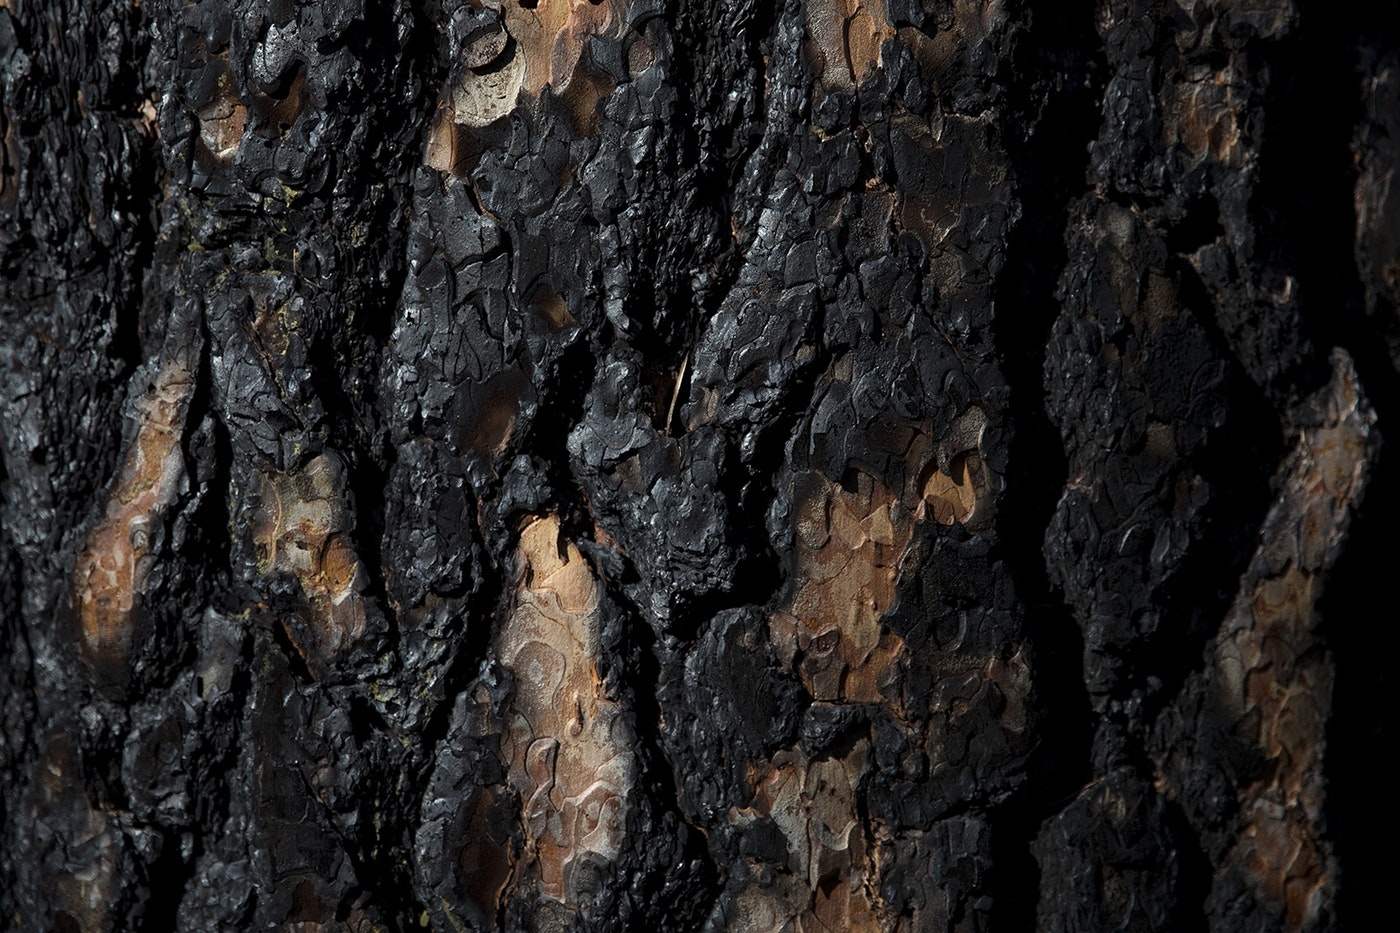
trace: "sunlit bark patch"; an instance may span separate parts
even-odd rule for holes
[[[1297,450],[1283,471],[1283,490],[1266,520],[1264,538],[1243,587],[1216,641],[1214,680],[1219,703],[1235,721],[1239,736],[1258,751],[1266,763],[1261,776],[1240,790],[1244,822],[1228,862],[1254,880],[1257,893],[1281,908],[1289,929],[1300,929],[1314,924],[1335,887],[1335,867],[1325,835],[1323,766],[1334,669],[1330,658],[1315,636],[1323,578],[1339,553],[1349,519],[1360,498],[1374,446],[1370,433],[1374,418],[1362,399],[1350,361],[1338,356],[1332,381],[1315,403],[1321,424],[1304,428]]]
[[[780,641],[795,637],[801,656],[800,669],[810,691],[816,699],[848,699],[860,702],[879,702],[878,677],[901,646],[898,637],[884,629],[881,620],[893,600],[898,564],[909,542],[914,516],[879,482],[860,472],[854,493],[814,472],[805,479],[807,494],[801,503],[795,544],[797,571],[788,613],[774,620]]]
[[[807,4],[807,18],[809,44],[824,83],[831,87],[850,88],[859,84],[880,65],[880,43],[895,35],[886,8],[886,0],[816,0]]]
[[[124,454],[101,519],[80,551],[75,570],[76,601],[84,653],[90,663],[99,661],[123,667],[130,651],[134,617],[145,594],[159,543],[163,539],[165,517],[187,484],[181,443],[193,381],[186,359],[169,360],[156,371],[145,391],[132,406],[137,429]]]
[[[799,917],[806,908],[807,892],[799,889],[793,878],[783,878],[786,884],[775,884],[765,887],[753,885],[746,888],[730,903],[723,904],[711,919],[710,928],[735,933],[798,933],[801,929]]]
[[[288,573],[297,580],[309,607],[311,645],[298,644],[302,652],[322,659],[334,656],[362,636],[366,628],[366,611],[362,591],[368,578],[352,544],[353,518],[345,502],[343,469],[335,455],[322,453],[293,474],[267,470],[259,474],[258,504],[252,516],[252,532],[261,574]]]
[[[1276,475],[1277,496],[1264,521],[1259,542],[1231,608],[1208,651],[1202,701],[1194,712],[1205,735],[1220,735],[1198,751],[1174,746],[1162,750],[1158,788],[1169,797],[1187,799],[1204,766],[1232,786],[1240,811],[1224,830],[1216,887],[1254,896],[1290,930],[1311,929],[1331,910],[1336,895],[1337,867],[1326,824],[1324,763],[1334,675],[1334,660],[1317,633],[1323,584],[1341,552],[1352,515],[1360,503],[1377,444],[1373,431],[1375,416],[1363,398],[1350,360],[1339,350],[1334,356],[1332,381],[1302,408],[1297,446]]]
[[[1243,136],[1246,107],[1238,88],[1239,82],[1229,67],[1219,71],[1199,66],[1185,79],[1171,86],[1174,97],[1164,115],[1164,128],[1168,143],[1179,143],[1195,161],[1213,160],[1231,168],[1241,168],[1245,164],[1247,148]]]
[[[232,161],[240,148],[247,119],[247,109],[238,99],[232,73],[228,70],[225,62],[221,62],[223,68],[218,75],[218,95],[198,111],[201,142],[217,163],[227,163]]]
[[[200,112],[201,138],[215,159],[221,162],[230,162],[236,155],[241,142],[246,119],[246,108],[235,100],[227,98],[221,98]]]
[[[463,38],[460,60],[430,132],[424,162],[431,167],[462,174],[462,153],[472,145],[456,127],[472,130],[487,126],[511,113],[524,98],[537,101],[546,90],[564,102],[573,130],[580,135],[593,129],[598,101],[612,91],[616,82],[593,66],[583,54],[589,37],[620,39],[626,35],[629,0],[541,0],[528,6],[511,0],[487,2],[479,20]],[[645,38],[635,35],[628,61],[646,62]]]
[[[780,828],[787,843],[789,868],[802,883],[793,885],[749,885],[735,900],[743,908],[726,919],[725,930],[744,931],[787,929],[799,933],[833,930],[872,931],[881,930],[869,870],[872,842],[858,808],[858,785],[870,759],[870,741],[861,738],[840,756],[810,758],[800,750],[784,751],[762,767],[752,807],[730,811],[730,823],[747,826],[760,818],[770,818]],[[755,925],[760,917],[766,925]]]
[[[521,534],[518,577],[514,604],[499,633],[499,658],[515,677],[516,689],[503,750],[510,767],[510,785],[521,797],[527,849],[514,877],[517,885],[533,884],[540,895],[577,910],[587,900],[606,865],[618,857],[624,836],[628,799],[636,779],[632,732],[617,701],[609,696],[596,665],[600,647],[600,586],[591,568],[574,545],[561,539],[559,519],[552,516],[533,521]]]
[[[795,483],[793,584],[786,604],[773,620],[774,637],[800,658],[799,668],[808,689],[816,699],[882,702],[884,682],[894,657],[902,650],[902,642],[881,621],[894,601],[899,570],[918,522],[929,521],[945,524],[972,522],[980,504],[985,506],[987,482],[978,447],[985,416],[972,408],[937,445],[923,428],[910,428],[903,454],[903,478],[894,477],[895,489],[861,469],[850,470],[844,485],[812,470],[799,475]]]
[[[851,465],[839,482],[814,469],[801,472],[793,480],[793,567],[791,587],[770,620],[770,633],[780,656],[795,666],[808,692],[818,702],[898,705],[894,688],[904,641],[885,624],[916,529],[921,523],[974,524],[985,521],[991,506],[988,479],[981,457],[985,413],[973,406],[935,439],[922,423],[887,424],[878,432],[884,449],[870,460],[887,464],[878,478],[864,465]],[[797,889],[767,890],[748,885],[735,900],[777,918],[775,929],[806,931],[882,929],[877,831],[860,813],[859,786],[871,763],[868,737],[830,754],[811,756],[801,749],[787,750],[756,766],[754,802],[746,810],[731,810],[731,822],[748,823],[759,817],[771,818],[783,834],[789,853],[788,867],[804,881]],[[1008,663],[993,658],[958,682],[965,688],[935,701],[931,738],[939,742],[958,729],[963,716],[984,722],[988,707],[1012,729],[1023,729],[1027,672],[1019,657]],[[726,929],[752,930],[744,919],[730,918]]]

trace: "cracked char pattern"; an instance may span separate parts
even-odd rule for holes
[[[1400,412],[1400,5],[1353,13],[1306,0],[1087,0],[1048,7],[1019,0],[142,0],[0,0],[0,928],[96,932],[139,929],[631,931],[1332,930],[1383,902],[1363,845],[1380,806],[1349,767],[1386,743],[1384,647],[1365,629],[1393,514]]]

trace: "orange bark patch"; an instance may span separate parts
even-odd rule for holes
[[[792,583],[782,607],[769,618],[769,633],[781,656],[795,665],[809,693],[819,702],[890,704],[889,690],[905,643],[884,624],[916,526],[926,519],[943,523],[982,521],[987,505],[987,477],[979,454],[985,415],[971,408],[936,441],[925,424],[888,422],[870,427],[872,442],[886,455],[888,477],[875,477],[866,466],[853,464],[840,484],[814,469],[796,475],[793,488],[794,560]],[[738,824],[769,815],[787,838],[791,866],[803,883],[784,893],[751,886],[736,898],[773,921],[768,928],[809,931],[881,929],[875,883],[877,841],[860,815],[857,787],[869,761],[869,739],[861,738],[839,755],[812,760],[799,750],[779,752],[771,761],[754,763],[755,798],[750,808],[731,810],[730,821]],[[1030,676],[1019,657],[1007,662],[991,658],[974,674],[968,702],[952,696],[941,708],[945,730],[973,700],[993,707],[1009,726],[1024,728],[1022,701]],[[743,918],[725,918],[724,928],[746,932],[758,928]],[[844,377],[839,360],[832,374]]]
[[[551,333],[557,333],[569,326],[575,324],[576,320],[568,309],[566,300],[562,295],[550,292],[537,295],[532,301],[532,305],[548,325]]]
[[[76,606],[81,627],[83,652],[90,662],[100,660],[124,665],[129,652],[133,619],[146,588],[155,557],[152,538],[162,532],[165,513],[175,504],[186,478],[181,444],[187,407],[194,383],[184,360],[167,362],[156,374],[144,394],[135,402],[136,434],[125,453],[101,519],[80,550],[75,570]]]
[[[880,927],[866,881],[871,843],[857,809],[857,785],[870,756],[869,740],[862,738],[841,756],[809,759],[799,751],[781,753],[757,775],[754,806],[730,812],[731,823],[741,824],[769,816],[781,828],[788,846],[789,864],[802,883],[782,892],[749,887],[737,900],[769,921],[763,929],[790,929],[796,931],[877,931]],[[726,928],[737,931],[758,930],[749,915],[733,917]]]
[[[847,699],[858,702],[879,702],[876,678],[902,646],[898,637],[884,630],[881,619],[893,601],[898,563],[906,550],[913,528],[913,518],[882,485],[861,472],[855,492],[850,492],[817,473],[808,474],[808,496],[799,504],[796,543],[797,582],[787,610],[802,626],[787,633],[781,621],[776,624],[780,635],[796,636],[801,654],[800,671],[815,699]]]
[[[452,106],[448,102],[439,105],[429,132],[425,150],[424,161],[425,166],[457,176],[465,176],[471,173],[480,155],[481,147],[472,137],[466,128],[454,122]]]
[[[809,37],[808,46],[817,62],[824,83],[832,87],[850,88],[859,84],[880,64],[880,44],[895,34],[888,17],[884,0],[817,0],[806,5]]]
[[[1244,826],[1236,845],[1227,858],[1229,864],[1240,867],[1256,880],[1257,891],[1270,901],[1282,907],[1287,929],[1299,930],[1315,925],[1321,908],[1335,881],[1315,826],[1300,810],[1281,807],[1276,800],[1259,799],[1254,801],[1244,814]]]
[[[626,27],[625,17],[631,0],[540,0],[535,8],[529,9],[521,5],[506,3],[504,9],[508,31],[519,46],[519,56],[526,61],[522,87],[536,97],[548,83],[556,94],[563,94],[574,79],[585,41],[593,34],[614,39],[621,38]]]
[[[1304,430],[1283,476],[1282,491],[1266,521],[1264,540],[1215,644],[1211,680],[1219,706],[1235,720],[1237,738],[1258,751],[1266,766],[1252,783],[1239,789],[1243,822],[1227,863],[1253,880],[1256,894],[1280,907],[1291,930],[1313,925],[1335,886],[1335,870],[1324,834],[1323,813],[1325,788],[1322,769],[1333,676],[1332,662],[1315,636],[1322,579],[1338,554],[1351,513],[1361,493],[1372,452],[1371,427],[1375,418],[1361,401],[1351,362],[1338,354],[1332,384],[1313,401],[1323,423]]]
[[[515,871],[517,883],[533,879],[541,895],[576,910],[587,900],[596,870],[617,858],[622,846],[628,799],[635,777],[632,736],[618,703],[608,696],[596,666],[601,628],[599,582],[574,544],[561,541],[558,517],[536,519],[522,532],[518,555],[520,570],[513,607],[498,636],[499,658],[517,680],[504,751],[510,766],[510,783],[522,798],[527,851]]]
[[[530,6],[508,0],[498,6],[499,22],[484,29],[466,43],[457,78],[447,92],[430,134],[424,163],[432,167],[461,174],[461,153],[466,147],[452,129],[452,125],[480,129],[513,112],[524,95],[537,100],[546,88],[565,102],[575,133],[588,133],[594,125],[598,101],[613,90],[614,82],[581,61],[585,45],[591,35],[621,40],[627,30],[628,0],[541,0]],[[637,47],[645,42],[636,36],[628,56],[641,60],[646,57]]]
[[[981,460],[977,454],[969,453],[956,457],[947,474],[936,467],[926,468],[926,476],[922,483],[922,496],[928,518],[940,524],[949,525],[966,522],[972,516],[977,504],[977,488],[986,484]]]
[[[1241,137],[1243,102],[1236,95],[1229,69],[1222,71],[1205,73],[1171,86],[1176,97],[1166,109],[1164,124],[1168,143],[1175,142],[1183,146],[1190,155],[1199,160],[1208,158],[1232,168],[1242,167],[1246,158]]]
[[[260,475],[259,504],[252,518],[252,533],[262,573],[288,573],[296,578],[308,603],[315,633],[317,653],[322,657],[333,656],[363,634],[366,627],[365,607],[360,593],[367,580],[350,538],[354,523],[343,499],[343,470],[332,454],[321,454],[293,474],[267,470]],[[305,655],[307,646],[298,646]]]
[[[805,684],[815,699],[882,703],[884,678],[903,646],[901,639],[884,627],[882,619],[894,601],[899,569],[917,524],[927,519],[946,524],[972,521],[985,494],[986,477],[977,448],[984,419],[974,408],[954,425],[949,437],[937,445],[921,426],[887,430],[884,435],[903,450],[903,478],[896,477],[897,489],[857,468],[844,486],[812,470],[799,476],[795,485],[794,524],[795,573],[789,600],[771,622],[774,639],[797,657]]]

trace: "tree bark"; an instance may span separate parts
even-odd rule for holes
[[[324,0],[0,1],[0,925],[17,929],[866,930],[1330,930],[1383,904],[1384,867],[1358,849],[1388,826],[1389,785],[1371,750],[1391,745],[1387,665],[1396,637],[1375,602],[1393,562],[1400,376],[1400,4],[1338,10],[1310,0],[1183,0],[1048,4],[993,0]]]

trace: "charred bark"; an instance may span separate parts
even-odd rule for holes
[[[49,930],[330,928],[563,930],[1332,929],[1380,903],[1379,868],[1358,851],[1386,799],[1370,749],[1387,745],[1389,631],[1371,595],[1390,563],[1400,409],[1400,67],[1396,3],[1333,11],[1309,0],[1038,4],[965,0],[332,0],[0,1],[0,927]]]

